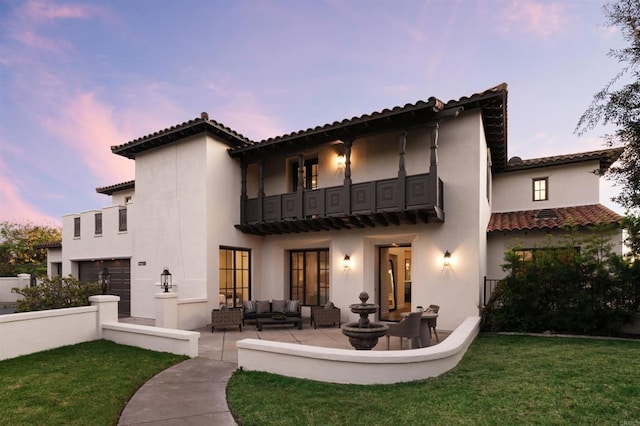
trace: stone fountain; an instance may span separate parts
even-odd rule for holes
[[[371,323],[367,315],[377,312],[379,305],[366,303],[369,298],[368,293],[363,291],[359,296],[361,303],[353,304],[349,306],[352,312],[360,315],[359,322],[351,322],[343,325],[342,330],[343,334],[349,337],[350,344],[357,350],[371,350],[377,343],[379,338],[385,335],[388,329],[388,325],[377,323]]]

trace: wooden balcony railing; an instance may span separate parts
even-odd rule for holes
[[[310,190],[301,190],[291,193],[244,199],[242,209],[242,223],[235,226],[244,232],[258,234],[266,234],[314,231],[395,225],[403,223],[414,224],[418,222],[444,221],[443,198],[443,182],[438,178],[427,173]]]

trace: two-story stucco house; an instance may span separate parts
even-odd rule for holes
[[[583,228],[596,222],[618,223],[621,217],[599,203],[599,176],[620,154],[614,149],[531,160],[507,159],[507,86],[503,84],[486,91],[444,103],[434,98],[255,142],[213,120],[204,112],[201,117],[111,148],[113,153],[135,161],[135,181],[99,188],[97,192],[111,196],[111,207],[64,216],[62,248],[50,250],[51,271],[78,276],[83,281],[94,281],[105,266],[111,274],[112,292],[121,296],[121,314],[154,318],[154,294],[159,292],[160,273],[168,267],[181,303],[194,303],[191,325],[206,325],[209,311],[223,302],[230,306],[241,306],[242,300],[299,299],[307,316],[309,307],[330,301],[342,308],[343,321],[356,317],[347,309],[364,289],[380,307],[379,319],[392,320],[420,305],[440,304],[439,328],[454,329],[468,316],[478,314],[485,277],[502,278],[503,253],[517,238],[531,248],[546,234],[558,232],[568,216]]]

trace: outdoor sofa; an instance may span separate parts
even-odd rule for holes
[[[242,308],[243,313],[242,318],[242,322],[244,326],[245,320],[255,320],[259,318],[271,318],[276,314],[283,314],[287,317],[302,317],[301,310],[301,306],[298,300],[274,300],[268,301],[253,300],[249,301],[243,301]]]

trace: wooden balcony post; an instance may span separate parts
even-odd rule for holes
[[[438,146],[439,126],[439,122],[436,122],[431,125],[431,131],[430,136],[431,140],[430,149],[430,166],[429,171],[428,196],[429,204],[436,206],[438,205],[438,194],[439,190],[437,165],[438,161],[437,150]]]
[[[405,164],[406,142],[407,131],[405,130],[400,134],[399,143],[399,158],[398,181],[397,189],[398,191],[398,207],[402,212],[406,207],[406,173]]]
[[[297,194],[296,197],[296,215],[298,219],[303,219],[303,203],[304,191],[306,182],[304,180],[304,169],[305,165],[304,160],[304,156],[301,152],[298,157],[298,185],[296,189]],[[306,173],[312,173],[309,169]]]
[[[351,154],[351,149],[353,141],[351,138],[347,140],[343,141],[345,148],[345,169],[344,188],[345,210],[345,214],[351,214],[351,187],[352,183],[351,176],[351,162],[350,158]]]
[[[241,217],[239,222],[243,225],[247,223],[246,214],[246,205],[248,197],[247,196],[247,164],[243,159],[241,162],[241,196],[240,215]]]
[[[263,203],[265,194],[264,193],[264,180],[263,176],[264,170],[263,160],[261,159],[258,163],[258,183],[257,206],[257,219],[258,223],[262,223],[264,221],[263,214]]]

